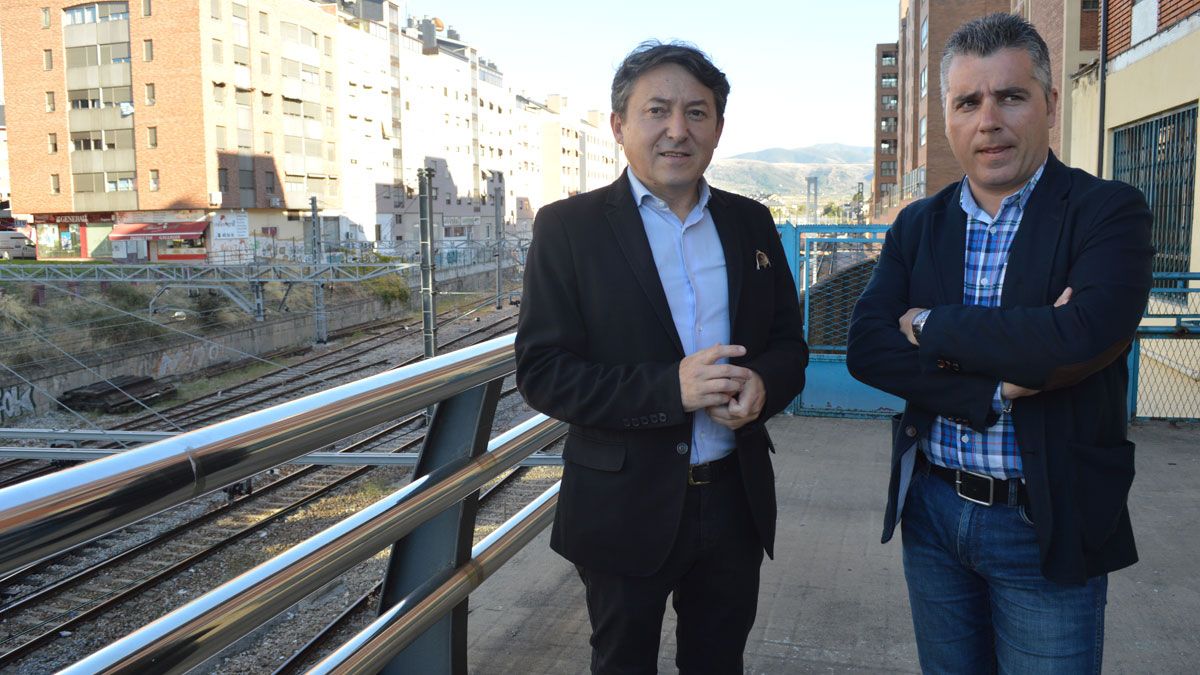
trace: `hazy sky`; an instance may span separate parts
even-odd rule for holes
[[[409,15],[437,17],[459,31],[463,40],[477,47],[482,58],[495,61],[505,75],[505,85],[538,98],[557,92],[568,96],[571,107],[609,111],[608,97],[613,71],[624,55],[646,38],[687,40],[707,52],[732,82],[724,132],[717,157],[773,147],[800,147],[829,141],[863,146],[873,145],[874,44],[898,39],[898,0],[696,0],[689,2],[662,0],[571,2],[564,0],[408,0]]]

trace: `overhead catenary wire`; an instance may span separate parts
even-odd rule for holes
[[[69,353],[59,347],[51,341],[43,338],[43,341],[51,347],[61,352],[72,361],[125,396],[138,405],[179,431],[183,431],[183,428],[146,404],[142,400],[127,392],[110,380]],[[9,319],[27,331],[36,336],[41,337],[35,330],[14,317],[9,317]]]
[[[3,368],[30,387],[50,400],[55,402],[56,404],[88,425],[101,431],[105,430],[97,424],[61,402],[52,394],[26,378],[6,364],[0,362],[0,368]],[[117,441],[123,447],[130,447],[125,442]]]
[[[328,383],[328,378],[314,375],[297,370],[285,365],[215,341],[168,324],[159,324],[155,323],[170,332],[174,332],[198,341],[258,362],[278,368],[298,376],[308,378],[318,383]],[[134,313],[115,307],[52,283],[44,283],[45,286],[61,293],[75,297],[85,302],[99,305],[110,309],[115,312],[136,318],[140,318]]]

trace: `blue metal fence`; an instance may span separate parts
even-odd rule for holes
[[[811,351],[805,390],[788,408],[790,414],[812,416],[887,417],[903,409],[903,400],[860,383],[849,374],[845,364],[846,337],[854,305],[869,280],[882,247],[886,226],[825,226],[782,224],[777,228],[798,289],[803,315],[804,334]],[[1129,356],[1130,375],[1129,408],[1131,419],[1200,420],[1200,272],[1155,273],[1155,282],[1146,311],[1146,317],[1138,331]]]
[[[854,226],[842,225],[795,225],[786,223],[778,227],[787,259],[795,278],[803,312],[804,334],[810,349],[810,363],[806,372],[806,388],[787,411],[797,415],[851,417],[887,417],[904,408],[902,400],[861,383],[850,376],[845,365],[846,339],[853,307],[871,277],[888,227],[879,225]]]

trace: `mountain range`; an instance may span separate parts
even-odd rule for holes
[[[821,203],[845,201],[858,190],[858,183],[863,183],[864,192],[869,192],[873,168],[873,148],[866,146],[852,146],[840,144],[821,144],[806,147],[789,149],[773,148],[712,161],[705,177],[716,187],[758,198],[778,197],[802,200],[807,192],[807,177],[819,177],[819,198]]]

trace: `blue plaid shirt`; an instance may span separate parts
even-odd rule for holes
[[[1044,164],[1021,189],[1003,200],[995,216],[990,216],[975,202],[966,178],[961,182],[960,205],[967,216],[964,273],[963,304],[987,307],[1000,306],[1010,247],[1020,225],[1027,202],[1044,169]],[[926,452],[933,463],[955,469],[960,469],[1004,479],[1022,477],[1022,466],[1015,430],[1011,416],[1002,412],[1001,390],[998,384],[993,400],[993,410],[1000,413],[997,423],[981,433],[943,417],[936,418],[926,440]]]

